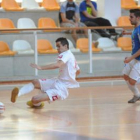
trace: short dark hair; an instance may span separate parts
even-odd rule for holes
[[[140,11],[138,11],[133,14],[137,17],[140,17]]]
[[[130,9],[129,13],[130,12],[131,13],[135,13],[140,11],[140,9]]]
[[[67,45],[68,50],[69,48],[69,43],[67,39],[63,37],[61,37],[57,39],[56,42],[62,42],[60,43],[64,46],[65,45]]]

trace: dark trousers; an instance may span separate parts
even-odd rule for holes
[[[84,22],[86,26],[92,27],[95,26],[112,26],[109,20],[102,18],[98,17],[100,18],[90,19],[89,20]],[[101,36],[105,37],[109,37],[109,36],[104,30],[100,29],[96,29],[96,30]],[[108,30],[110,34],[115,34],[116,33],[115,29],[108,29]]]

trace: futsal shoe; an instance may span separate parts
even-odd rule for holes
[[[136,101],[140,100],[140,97],[135,96],[130,100],[129,99],[128,103],[135,103]]]
[[[19,90],[16,86],[12,91],[11,96],[11,102],[15,103],[19,92]]]
[[[44,103],[42,101],[41,104],[39,106],[35,106],[32,102],[33,101],[29,101],[26,103],[29,107],[34,108],[43,108],[44,107]]]

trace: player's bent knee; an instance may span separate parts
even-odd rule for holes
[[[39,103],[40,102],[36,97],[32,97],[32,103],[35,104]]]
[[[129,79],[129,84],[131,85],[135,85],[136,84],[136,80],[132,79]]]
[[[129,80],[129,76],[125,75],[123,77],[125,81],[128,81]]]
[[[35,88],[40,88],[40,84],[38,80],[33,80],[32,83],[33,84]]]
[[[38,82],[38,80],[33,80],[32,82],[35,86]]]

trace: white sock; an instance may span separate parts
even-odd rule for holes
[[[32,104],[35,106],[40,106],[41,104],[41,102],[40,102],[36,104]]]
[[[130,83],[128,81],[126,82],[129,88],[135,96],[140,97],[140,93],[139,90],[136,85],[130,85]]]
[[[18,97],[19,96],[21,96],[27,94],[33,90],[34,89],[34,85],[31,83],[24,85],[19,91]]]
[[[126,81],[128,87],[131,91],[131,87],[128,81]]]

